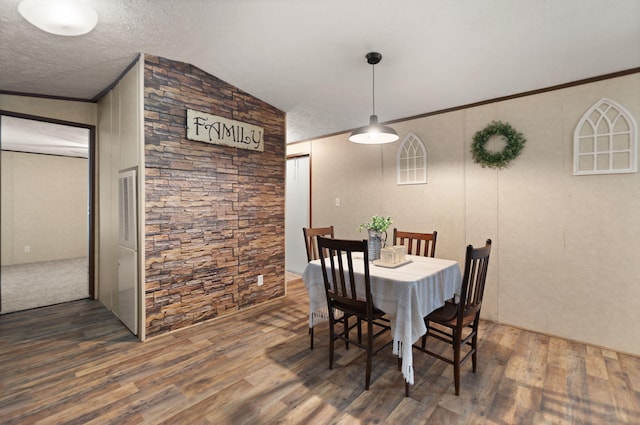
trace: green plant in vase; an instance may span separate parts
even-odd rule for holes
[[[386,217],[375,215],[371,217],[370,222],[359,224],[359,230],[363,230],[363,229],[376,231],[381,233],[386,232],[388,228],[392,223],[391,217]]]
[[[358,229],[361,231],[365,229],[367,230],[369,235],[368,242],[368,250],[369,262],[380,258],[380,251],[386,242],[387,236],[387,230],[392,223],[391,218],[382,216],[375,215],[371,217],[369,222],[360,224]]]

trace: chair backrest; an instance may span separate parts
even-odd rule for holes
[[[334,229],[332,225],[328,227],[312,228],[303,228],[303,232],[305,240],[305,243],[308,261],[312,261],[318,259],[319,255],[316,240],[316,236],[328,236],[332,238],[334,237]]]
[[[368,245],[366,240],[347,240],[328,238],[319,235],[317,238],[328,306],[329,314],[333,314],[331,309],[336,308],[348,314],[354,314],[371,318],[373,314],[373,304],[370,287],[370,279],[368,255]],[[353,266],[355,262],[364,262],[364,288],[360,287],[360,293],[357,289],[357,281]],[[353,255],[358,253],[358,259]]]
[[[435,257],[435,252],[437,237],[437,231],[430,233],[421,233],[402,231],[395,228],[394,227],[393,240],[394,245],[407,245],[407,253],[411,255],[415,255],[429,257]]]
[[[478,317],[481,308],[487,273],[492,241],[488,238],[484,247],[476,248],[468,244],[466,251],[465,266],[460,296],[460,300],[458,304],[458,326],[469,323]]]

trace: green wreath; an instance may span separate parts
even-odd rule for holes
[[[474,161],[485,167],[500,169],[507,167],[509,163],[519,155],[523,148],[526,140],[522,134],[514,129],[510,124],[497,121],[492,121],[489,125],[482,130],[475,133],[471,149]],[[490,138],[498,135],[503,136],[507,141],[506,145],[501,151],[495,152],[490,152],[485,149],[486,144]]]

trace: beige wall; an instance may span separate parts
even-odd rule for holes
[[[0,110],[8,111],[41,117],[90,125],[96,125],[96,118],[97,106],[95,103],[44,98],[38,97],[20,96],[0,94]]]
[[[88,256],[88,159],[3,151],[1,155],[2,211],[1,233],[2,237],[2,266],[83,257]],[[27,246],[30,252],[25,252]]]
[[[640,322],[640,260],[640,224],[637,217],[640,206],[640,174],[573,176],[573,132],[583,113],[604,96],[624,106],[637,121],[640,117],[640,73],[565,89],[393,124],[402,139],[411,131],[426,144],[429,156],[428,185],[396,186],[395,161],[398,144],[371,146],[351,144],[345,134],[312,141],[311,147],[313,226],[335,224],[338,237],[365,238],[356,227],[374,214],[392,215],[396,227],[419,231],[439,231],[437,256],[462,261],[466,244],[482,245],[487,237],[494,241],[483,314],[485,318],[545,333],[582,341],[640,355],[640,340],[631,337],[633,324]],[[498,171],[481,167],[473,162],[470,151],[473,135],[493,120],[507,121],[528,138],[525,148],[509,169]],[[341,207],[335,207],[335,197],[341,197]]]
[[[292,143],[287,146],[287,155],[292,156],[305,155],[310,153],[311,145],[311,141],[306,141],[304,142]]]
[[[97,158],[98,186],[96,192],[100,206],[96,213],[96,224],[98,231],[96,257],[97,289],[96,294],[103,303],[118,315],[118,219],[117,215],[118,171],[138,165],[138,181],[144,181],[144,172],[142,150],[143,137],[142,132],[142,69],[138,63],[124,77],[112,91],[102,98],[100,104],[23,96],[17,96],[0,94],[0,110],[48,118],[97,126]],[[139,227],[144,228],[143,208],[139,208]],[[144,198],[144,185],[138,185],[138,199]],[[139,308],[140,322],[144,313],[144,304],[140,303]],[[144,256],[144,245],[139,243],[139,255]],[[3,202],[2,208],[3,220],[8,203]],[[144,269],[140,268],[140,281],[144,281]],[[86,239],[86,204],[84,205],[85,235]],[[5,238],[3,221],[3,259]],[[144,329],[141,329],[140,337],[144,339]]]

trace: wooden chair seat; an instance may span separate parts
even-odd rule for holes
[[[455,323],[456,318],[458,309],[458,305],[451,303],[445,303],[445,305],[429,314],[430,320],[436,321],[442,323],[453,322]]]

